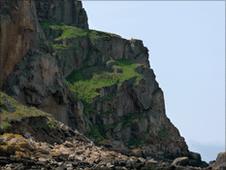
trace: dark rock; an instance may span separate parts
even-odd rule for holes
[[[144,46],[142,41],[134,39],[127,40],[117,35],[100,31],[88,30],[87,16],[81,2],[76,0],[29,0],[20,0],[6,1],[2,0],[0,4],[1,25],[0,34],[0,56],[1,60],[0,67],[0,82],[4,82],[3,90],[25,105],[34,106],[46,112],[50,113],[58,120],[69,126],[73,129],[77,129],[91,138],[96,144],[108,146],[117,152],[104,151],[98,148],[84,136],[75,132],[66,126],[58,123],[52,127],[48,125],[49,118],[45,116],[35,118],[31,117],[11,122],[10,132],[24,135],[28,133],[38,142],[47,142],[53,147],[43,153],[52,158],[54,168],[71,168],[72,163],[67,161],[74,160],[79,168],[90,168],[94,166],[105,168],[110,168],[108,163],[114,160],[114,169],[141,169],[150,165],[153,169],[157,167],[162,168],[170,167],[169,163],[151,164],[137,157],[150,157],[160,160],[173,160],[178,157],[185,156],[189,158],[188,165],[197,166],[206,166],[205,162],[202,162],[199,154],[189,152],[186,142],[177,129],[166,116],[163,92],[156,81],[154,72],[150,67],[148,49]],[[108,78],[106,85],[96,88],[91,94],[98,94],[88,102],[77,93],[73,94],[71,86],[76,81],[88,80],[100,72],[107,73],[102,75],[101,79],[113,74],[112,78]],[[49,167],[49,163],[43,164],[41,160],[36,162],[32,159],[19,162],[11,160],[12,166],[17,165],[25,169]],[[63,37],[62,35],[67,25],[78,36]],[[14,109],[7,101],[2,101],[1,108],[13,113]],[[70,138],[75,142],[71,146],[63,143]],[[175,160],[174,164],[184,164],[185,160]],[[58,29],[52,28],[51,23],[64,27]],[[75,154],[75,148],[80,149],[79,154]],[[85,87],[80,91],[88,91],[89,89]],[[56,154],[48,155],[50,150]],[[73,77],[74,72],[79,74]],[[115,77],[120,77],[114,82]],[[73,80],[68,79],[72,76]],[[100,165],[101,160],[104,164]],[[122,66],[126,67],[125,71]],[[127,74],[122,77],[123,73]]]
[[[0,32],[0,45],[1,43],[0,52],[0,56],[1,60],[0,65],[0,87],[2,87],[4,81],[9,75],[13,70],[15,66],[19,63],[29,50],[29,49],[37,46],[38,42],[38,38],[40,31],[39,24],[37,18],[34,1],[16,0],[13,1],[1,0],[0,8],[0,15],[1,19],[0,23],[1,27]]]
[[[201,157],[199,153],[191,152],[189,154],[189,158],[192,159],[199,161],[201,161]]]
[[[37,0],[39,1],[35,1],[37,10],[39,21],[52,21],[69,25],[74,25],[81,28],[88,29],[87,15],[86,14],[85,10],[83,9],[81,1],[75,0],[63,0],[65,1],[57,0],[52,1],[50,0]]]
[[[201,167],[207,167],[208,165],[206,162],[201,160],[201,155],[199,153],[191,152],[189,154],[189,164],[190,166]]]
[[[8,112],[15,112],[15,108],[6,97],[2,97],[1,100],[0,107]]]

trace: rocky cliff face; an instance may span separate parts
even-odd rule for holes
[[[40,1],[35,1],[37,10],[37,13],[39,21],[55,21],[60,23],[64,23],[68,25],[73,25],[79,27],[79,28],[88,29],[88,25],[86,12],[85,11],[82,6],[81,1],[71,0],[45,0],[38,0]]]
[[[26,107],[0,91],[0,169],[19,169],[23,170],[30,169],[47,169],[51,170],[60,169],[65,169],[69,170],[76,169],[99,170],[114,169],[125,170],[129,169],[138,170],[145,170],[152,169],[161,170],[165,169],[186,170],[186,169],[193,170],[199,170],[201,169],[189,166],[189,162],[192,163],[192,160],[185,157],[178,158],[172,163],[167,161],[167,162],[158,161],[151,159],[146,159],[139,157],[125,155],[118,152],[111,151],[103,147],[94,146],[93,142],[78,132],[71,129],[65,125],[55,120],[50,114],[40,111],[33,107]]]
[[[38,21],[51,20],[77,26],[86,29],[88,29],[87,17],[85,12],[80,1],[71,0],[63,1],[59,0],[49,1],[42,0],[38,1],[30,0],[15,0],[9,1],[5,0],[1,0],[0,5],[1,24],[0,35],[0,40],[1,72],[1,83],[5,80],[8,75],[12,72],[14,68],[27,53],[27,52],[33,48],[39,48],[40,46],[39,42],[42,35],[42,31],[40,28]]]
[[[1,20],[0,25],[0,49],[1,63],[0,61],[1,67],[1,77],[0,81],[2,86],[2,83],[6,78],[13,70],[16,64],[18,64],[24,56],[25,56],[29,49],[33,47],[37,42],[36,36],[38,35],[39,28],[37,20],[36,11],[35,5],[33,1],[25,1],[15,0],[9,1],[5,0],[1,0],[0,5],[0,16]]]
[[[87,17],[80,1],[72,0],[42,0],[38,1],[30,0],[1,1],[0,7],[1,11],[1,35],[0,39],[1,45],[1,75],[2,89],[17,100],[26,105],[33,106],[51,114],[58,120],[73,128],[77,129],[98,144],[128,155],[132,155],[163,160],[171,160],[180,156],[186,156],[193,159],[195,154],[190,152],[183,138],[167,117],[165,111],[163,92],[156,81],[154,73],[150,66],[148,59],[148,50],[143,44],[141,40],[127,40],[117,35],[88,29]],[[201,162],[200,158],[194,161],[197,165]]]

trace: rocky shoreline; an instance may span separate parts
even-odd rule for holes
[[[200,155],[189,150],[185,140],[167,116],[165,108],[164,94],[157,81],[149,60],[150,56],[142,41],[135,39],[127,40],[116,34],[89,29],[88,18],[80,0],[0,0],[0,169],[15,169],[19,170],[28,169],[65,169],[69,170],[76,169],[157,170],[220,170],[225,168],[225,153],[220,154],[215,162],[209,164],[203,161]]]

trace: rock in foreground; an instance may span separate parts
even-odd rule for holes
[[[169,120],[166,115],[163,92],[156,80],[154,72],[150,67],[148,49],[144,46],[142,41],[134,39],[127,40],[115,34],[88,29],[87,15],[80,1],[72,0],[0,0],[0,7],[0,89],[6,93],[0,93],[0,167],[4,169],[113,169],[201,169],[196,167],[207,167],[206,163],[201,160],[201,156],[188,150],[188,146],[176,127]]]
[[[27,107],[22,105],[10,97],[1,92],[0,101],[1,101],[0,106],[1,111],[0,114],[1,122],[0,133],[1,131],[0,140],[0,169],[55,169],[59,168],[66,169],[122,169],[127,170],[154,169],[185,169],[184,165],[176,163],[157,161],[151,158],[146,159],[136,156],[128,156],[116,151],[112,151],[104,147],[97,146],[90,140],[78,132],[73,130],[61,123],[53,119],[51,115],[31,107]],[[14,110],[8,109],[7,106],[14,108]],[[187,162],[186,167],[191,168]],[[200,169],[194,167],[191,169]],[[15,116],[14,117],[10,119],[11,116]]]

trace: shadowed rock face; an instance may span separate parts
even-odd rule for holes
[[[47,20],[51,21],[55,21],[69,25],[73,25],[84,29],[88,29],[87,16],[85,10],[83,9],[81,1],[73,0],[36,0],[35,3],[36,3],[38,18],[39,16],[39,21],[43,21]]]
[[[119,152],[112,151],[106,148],[97,146],[91,141],[83,135],[78,132],[55,120],[52,116],[33,107],[26,107],[0,91],[0,169],[18,169],[19,166],[22,169],[81,169],[105,169],[142,170],[150,169],[163,170],[175,169],[176,170],[200,170],[201,168],[189,166],[194,165],[195,157],[201,158],[199,155],[193,153],[190,157],[183,157],[175,159],[172,163],[169,161],[164,162],[152,159],[145,159],[141,157],[125,155]],[[224,159],[220,158],[218,163],[223,162]],[[203,168],[203,170],[210,170],[211,167],[207,168]]]
[[[47,20],[51,21],[51,20],[71,25],[77,26],[81,28],[88,29],[87,17],[85,12],[80,1],[72,0],[21,0],[1,0],[0,9],[1,26],[0,33],[0,56],[1,60],[0,62],[1,74],[0,78],[1,86],[6,77],[12,72],[14,68],[26,54],[30,49],[34,47],[38,48],[38,44],[41,30],[40,30],[38,21]]]
[[[36,35],[39,30],[36,13],[36,10],[34,2],[29,0],[25,1],[15,0],[9,1],[5,0],[1,0],[0,11],[0,60],[1,58],[0,66],[1,70],[0,87],[5,79],[13,70],[16,64],[18,64],[28,51],[31,48],[37,43]]]
[[[220,153],[219,153],[217,157],[215,162],[212,162],[214,163],[210,166],[215,170],[222,170],[226,169],[226,152],[222,152]]]
[[[86,13],[82,7],[81,2],[73,0],[51,0],[29,1],[25,0],[15,1],[1,1],[1,46],[1,67],[3,71],[1,80],[5,80],[4,85],[4,90],[16,99],[24,104],[36,107],[51,114],[58,120],[68,125],[74,129],[76,128],[98,144],[127,154],[145,157],[153,157],[157,159],[173,159],[179,156],[189,156],[190,154],[183,137],[181,137],[177,129],[166,116],[163,92],[156,81],[154,73],[150,66],[148,59],[148,50],[143,44],[142,40],[126,40],[117,35],[88,29]]]

